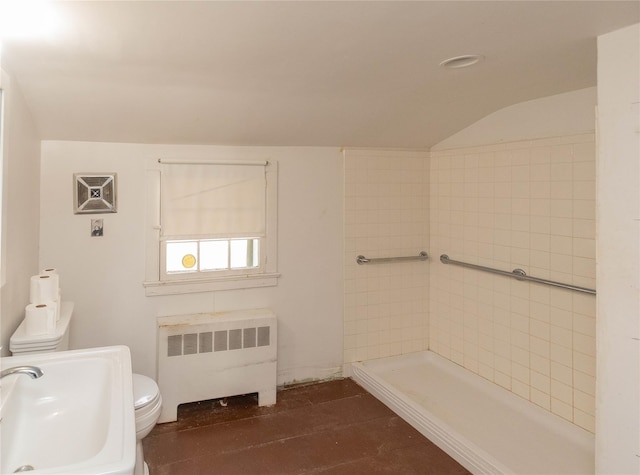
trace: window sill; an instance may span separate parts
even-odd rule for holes
[[[152,281],[144,282],[146,296],[160,296],[204,292],[243,289],[277,286],[278,280],[281,274],[275,273],[268,274],[256,274],[205,280],[185,280],[163,281]]]

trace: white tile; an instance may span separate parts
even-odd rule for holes
[[[550,234],[555,235],[568,237],[573,236],[573,220],[565,218],[551,217],[550,220]]]
[[[573,332],[578,333],[585,335],[595,338],[596,330],[596,322],[594,317],[573,313]]]
[[[538,182],[543,181],[551,181],[551,167],[550,163],[536,163],[531,165],[530,166],[530,180]]]
[[[531,185],[529,189],[530,197],[533,199],[547,199],[551,198],[551,181],[540,181],[538,182],[531,182]]]
[[[540,147],[535,147],[531,149],[531,164],[550,164],[551,158],[551,147],[543,146],[538,146]]]
[[[550,301],[550,305],[555,308],[568,311],[572,311],[573,307],[573,292],[569,290],[558,288],[549,288]],[[558,315],[558,317],[564,317],[564,315]],[[570,323],[570,317],[569,320]]]
[[[595,239],[595,220],[587,219],[573,219],[572,223],[573,225],[573,236],[577,238]]]
[[[569,329],[564,328],[554,325],[550,325],[550,334],[549,341],[554,344],[562,346],[566,348],[572,348],[573,344],[573,332]]]
[[[572,421],[573,417],[573,408],[571,404],[566,403],[552,397],[551,402],[551,410],[553,413],[570,421]]]
[[[515,181],[511,183],[511,198],[527,198],[531,197],[531,187],[528,181],[526,182],[515,182]]]
[[[596,354],[596,342],[594,336],[585,335],[580,333],[574,333],[573,338],[573,347],[576,352],[579,352],[592,357],[595,358]]]
[[[532,325],[534,325],[533,320],[535,320],[543,324],[548,326],[550,319],[550,308],[548,304],[543,303],[532,300],[530,303],[530,314],[532,321]],[[535,327],[538,328],[544,328],[542,327]]]
[[[578,352],[573,352],[573,364],[574,370],[587,374],[591,376],[595,376],[595,357]]]
[[[534,232],[530,236],[530,249],[545,252],[550,252],[550,234],[542,234]]]
[[[511,167],[511,180],[514,182],[528,182],[530,179],[530,165],[518,165]]]
[[[519,367],[528,368],[530,363],[529,362],[529,353],[528,349],[519,348],[519,347],[512,345],[511,348],[512,368],[512,372],[516,366]]]
[[[578,409],[574,409],[574,418],[573,422],[580,427],[592,433],[595,433],[595,416],[592,414],[588,414],[583,412]]]
[[[537,355],[532,353],[530,357],[530,361],[531,369],[536,372],[549,377],[550,375],[550,360],[546,357]]]
[[[592,396],[595,396],[595,377],[586,374],[578,371],[573,371],[573,380],[574,388]]]
[[[511,210],[512,214],[521,215],[529,215],[531,212],[531,204],[532,200],[525,198],[515,197],[511,199]]]
[[[591,278],[595,279],[596,275],[595,276],[596,267],[595,263],[595,259],[586,258],[578,257],[573,257],[573,273],[578,276]]]
[[[573,251],[575,256],[588,258],[595,259],[595,239],[573,238]]]
[[[511,378],[504,374],[499,372],[495,372],[494,375],[494,382],[500,386],[508,390],[511,390],[513,380]]]
[[[549,339],[545,339],[532,336],[530,338],[530,346],[531,356],[533,357],[534,355],[545,358],[545,359],[549,357],[550,353],[550,343]]]
[[[575,408],[584,412],[588,414],[595,414],[595,396],[584,393],[578,390],[574,390],[573,395],[573,404]]]
[[[564,254],[560,254],[550,253],[550,262],[549,269],[551,272],[549,277],[553,277],[553,280],[560,281],[567,280],[568,278],[570,282],[570,277],[573,271],[573,259],[571,255]],[[558,276],[558,273],[562,274],[562,276]]]
[[[533,371],[531,371],[530,381],[532,388],[534,388],[542,393],[551,394],[551,382],[549,376]]]
[[[561,254],[571,256],[573,252],[573,239],[569,236],[565,236],[552,234],[550,237],[550,245],[549,249],[551,253],[557,254]]]
[[[531,388],[530,393],[530,401],[539,406],[547,410],[550,410],[551,404],[551,399],[549,394],[540,391],[534,388]]]
[[[528,249],[530,248],[531,236],[529,232],[521,231],[511,231],[510,242],[512,246],[517,248]]]
[[[557,380],[553,379],[551,381],[551,396],[567,404],[573,404],[573,389],[571,385],[563,383]]]
[[[570,182],[573,178],[573,163],[550,163],[550,180],[554,182]]]
[[[580,200],[591,200],[595,198],[595,181],[594,180],[590,181],[575,181],[573,184],[573,199]]]
[[[577,181],[594,181],[596,177],[596,170],[595,161],[591,161],[587,162],[573,162],[573,179]]]
[[[566,162],[571,162],[573,158],[573,153],[572,146],[568,144],[564,145],[557,145],[551,147],[551,154],[550,158],[551,164],[554,164]]]
[[[574,383],[574,374],[575,374],[570,366],[564,365],[555,361],[550,361],[551,378],[560,382],[568,386],[572,386]]]
[[[511,381],[511,391],[515,394],[521,397],[526,400],[529,400],[530,394],[530,386],[517,380],[513,379]]]
[[[573,357],[571,349],[557,344],[552,343],[550,347],[550,359],[552,363],[554,362],[566,366],[571,367],[573,363]]]
[[[553,217],[568,218],[572,217],[573,209],[573,201],[570,199],[550,199],[550,208],[549,215]]]
[[[596,300],[595,295],[590,295],[578,293],[574,293],[572,303],[573,307],[573,311],[582,315],[586,315],[595,318],[596,314]]]
[[[574,218],[595,220],[595,212],[596,208],[595,199],[591,199],[579,200],[573,199],[573,216]]]
[[[530,212],[532,216],[543,216],[547,217],[551,216],[551,199],[530,199]]]

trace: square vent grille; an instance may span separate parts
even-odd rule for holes
[[[198,333],[189,333],[174,335],[167,336],[167,356],[171,357],[195,354],[235,350],[268,346],[270,345],[270,326],[260,326],[262,327],[240,328],[227,330],[209,331]]]
[[[74,214],[117,213],[116,194],[116,173],[101,174],[74,173]]]

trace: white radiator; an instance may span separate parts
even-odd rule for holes
[[[276,404],[277,326],[276,315],[270,309],[254,309],[241,311],[158,317],[158,383],[163,404],[159,422],[177,421],[177,408],[179,404],[252,393],[258,393],[259,406]]]

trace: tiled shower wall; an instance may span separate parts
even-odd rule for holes
[[[447,254],[453,259],[510,271],[516,268],[523,268],[530,275],[595,289],[595,146],[593,133],[583,135],[470,148],[431,152],[430,236],[431,244],[429,345],[430,349],[526,399],[590,431],[594,431],[595,365],[595,296],[546,286],[440,263],[439,254]]]
[[[368,258],[403,256],[417,256],[420,251],[429,251],[428,233],[429,165],[427,152],[346,149],[344,153],[345,179],[345,265],[344,363],[396,355],[428,349],[428,275],[430,263],[420,261],[357,265],[355,256],[362,255]]]

